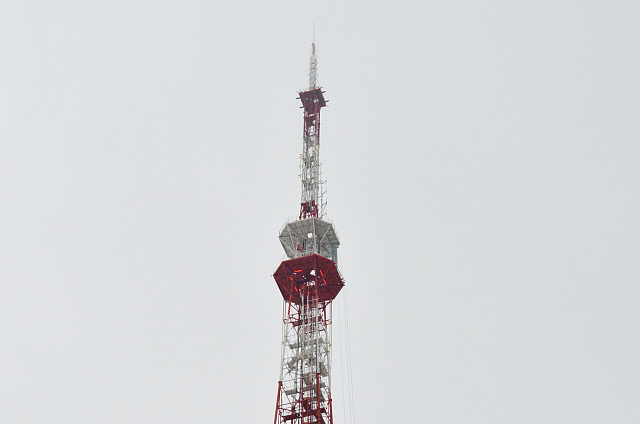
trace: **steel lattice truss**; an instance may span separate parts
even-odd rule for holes
[[[298,220],[285,224],[278,237],[289,259],[282,262],[273,276],[283,297],[283,319],[281,365],[274,424],[333,424],[331,389],[331,303],[345,285],[337,266],[337,249],[340,243],[332,224],[321,219],[325,214],[319,156],[320,109],[326,105],[322,90],[316,86],[317,60],[313,43],[309,76],[309,90],[298,93],[304,110],[303,152],[300,158],[300,173],[302,188],[300,214]]]
[[[330,331],[331,317],[331,309],[330,302],[319,302],[317,292],[312,285],[307,285],[302,290],[301,303],[286,302],[283,323],[282,366],[279,387],[279,396],[275,423],[332,423],[330,379],[331,359],[331,335]]]
[[[317,254],[312,254],[283,261],[274,273],[274,278],[284,298],[281,367],[275,420],[276,424],[292,423],[297,424],[323,423],[328,424],[332,423],[331,384],[330,376],[331,364],[331,303],[345,284],[333,260]]]
[[[316,86],[317,59],[315,53],[315,44],[312,44],[312,51],[309,76],[309,90],[298,93],[304,112],[303,149],[300,158],[300,176],[302,185],[301,198],[301,205],[299,219],[314,217],[324,217],[326,205],[323,200],[324,194],[322,188],[323,182],[321,178],[321,165],[319,159],[320,135],[320,111],[327,103],[324,98],[322,89]]]

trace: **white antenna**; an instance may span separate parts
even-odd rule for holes
[[[313,26],[313,37],[311,53],[310,59],[309,82],[309,90],[313,90],[313,89],[317,88],[317,60],[315,42],[315,23]]]

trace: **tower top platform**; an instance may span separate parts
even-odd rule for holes
[[[315,113],[315,105],[321,108],[326,106],[327,102],[324,97],[324,91],[320,88],[316,88],[307,91],[299,92],[299,98],[303,104],[303,108],[309,113]]]

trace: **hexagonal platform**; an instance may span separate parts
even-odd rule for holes
[[[297,304],[301,304],[300,295],[303,286],[307,285],[310,287],[317,286],[319,302],[325,302],[333,300],[344,286],[344,282],[335,264],[332,260],[316,254],[301,257],[283,261],[274,273],[273,276],[279,288],[284,299],[289,300]]]

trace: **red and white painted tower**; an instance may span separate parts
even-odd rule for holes
[[[309,424],[314,423],[333,424],[331,388],[331,342],[332,302],[345,284],[337,267],[337,251],[339,240],[332,223],[322,220],[327,205],[323,200],[321,169],[319,159],[320,133],[320,109],[326,105],[322,89],[317,86],[317,60],[314,42],[311,53],[309,77],[309,89],[298,94],[304,110],[303,149],[300,159],[300,173],[302,188],[300,211],[298,220],[287,223],[280,233],[279,238],[288,258],[280,264],[273,276],[283,297],[283,321],[281,365],[274,424]]]

